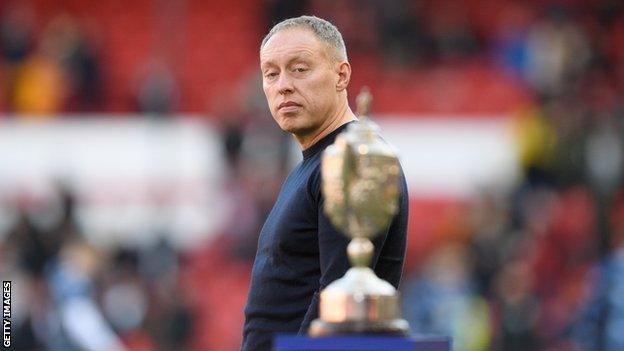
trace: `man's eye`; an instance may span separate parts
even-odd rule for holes
[[[307,70],[307,68],[299,67],[294,69],[296,70],[295,71],[300,73],[308,71]]]
[[[266,73],[265,76],[265,77],[269,78],[273,78],[277,76],[277,73],[275,72],[268,72],[270,73]]]

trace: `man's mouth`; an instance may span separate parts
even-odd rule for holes
[[[279,110],[283,112],[289,112],[297,110],[301,105],[291,101],[281,103],[278,107],[278,111]]]

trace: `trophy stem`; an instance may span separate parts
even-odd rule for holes
[[[348,256],[350,262],[353,267],[370,267],[374,251],[374,246],[371,241],[367,238],[363,237],[356,237],[351,240],[347,248],[347,252]]]

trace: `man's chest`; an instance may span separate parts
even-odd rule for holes
[[[280,255],[299,254],[318,254],[318,249],[317,235],[318,231],[318,211],[316,205],[304,179],[299,179],[286,182],[260,233],[259,249],[268,253]]]

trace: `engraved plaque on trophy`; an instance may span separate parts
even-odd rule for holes
[[[367,118],[372,96],[365,87],[357,99],[359,122],[351,124],[324,152],[321,165],[322,185],[325,212],[335,227],[352,239],[347,248],[347,255],[352,266],[343,277],[333,282],[322,291],[320,296],[319,319],[313,320],[308,333],[313,336],[360,333],[408,334],[409,325],[400,315],[400,295],[391,284],[377,277],[370,267],[374,251],[371,239],[389,226],[399,207],[399,196],[400,166],[394,150],[379,137],[377,126]]]

